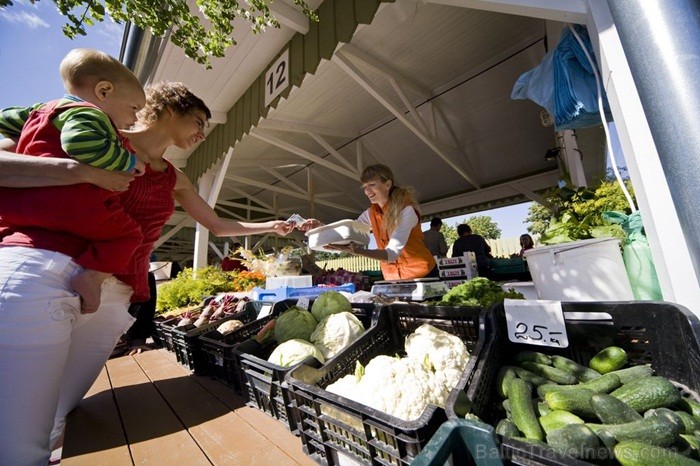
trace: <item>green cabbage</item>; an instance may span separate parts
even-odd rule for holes
[[[314,301],[311,308],[311,312],[316,319],[319,322],[329,315],[344,312],[352,312],[352,306],[349,300],[339,292],[335,291],[328,291],[319,295]]]
[[[268,359],[268,362],[285,367],[289,367],[301,362],[311,356],[315,358],[321,363],[325,362],[324,358],[320,351],[312,344],[306,341],[298,339],[291,339],[277,346]]]
[[[329,359],[348,346],[362,334],[365,330],[363,325],[353,313],[349,312],[343,312],[329,315],[319,322],[311,336],[310,341],[317,346],[325,358]]]
[[[312,333],[317,325],[317,321],[309,311],[293,306],[278,317],[275,326],[275,338],[280,344],[292,339],[299,339],[309,341]]]

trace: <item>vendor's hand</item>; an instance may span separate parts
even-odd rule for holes
[[[274,221],[272,227],[274,232],[279,235],[284,236],[290,233],[294,229],[295,225],[293,222],[283,221]]]
[[[80,163],[79,165],[80,169],[84,171],[83,181],[87,183],[95,185],[99,187],[110,191],[119,192],[126,191],[131,183],[135,178],[133,174],[124,172],[105,170]]]
[[[324,225],[323,224],[323,223],[316,219],[306,219],[302,224],[297,226],[297,228],[301,231],[305,232]]]
[[[357,250],[359,249],[356,243],[352,242],[344,245],[336,244],[329,244],[324,246],[325,249],[333,250],[343,252],[354,254],[358,254]]]

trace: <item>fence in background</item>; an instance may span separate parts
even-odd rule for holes
[[[342,258],[321,261],[317,261],[317,265],[328,270],[342,268],[349,271],[355,272],[369,270],[380,270],[379,261],[357,256],[352,257]],[[519,237],[513,238],[501,238],[496,240],[488,239],[487,242],[490,246],[494,257],[507,258],[514,254],[518,254],[520,250]],[[451,256],[451,245],[447,256]]]

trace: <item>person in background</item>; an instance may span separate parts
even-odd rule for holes
[[[441,257],[446,257],[448,250],[444,235],[442,234],[440,230],[443,224],[442,219],[435,217],[431,219],[430,228],[423,233],[423,237],[425,245],[429,249],[433,256],[440,258]]]
[[[534,248],[534,242],[532,237],[528,234],[522,234],[519,239],[521,249],[519,253],[519,257],[524,257],[524,253],[528,250]]]
[[[136,121],[136,114],[145,104],[144,90],[135,75],[119,61],[105,53],[94,49],[73,49],[61,61],[59,71],[67,94],[60,99],[28,107],[12,107],[0,110],[0,133],[15,142],[18,153],[40,157],[71,158],[94,167],[118,171],[143,173],[144,164],[136,158],[131,147],[119,130],[130,128]],[[68,186],[51,186],[32,189],[0,188],[0,214],[4,227],[34,227],[66,232],[91,240],[90,246],[74,261],[84,268],[71,278],[71,288],[81,296],[83,313],[95,312],[100,304],[100,296],[104,280],[114,273],[124,272],[130,258],[143,239],[140,227],[123,209],[117,194],[90,184],[77,184]]]
[[[435,259],[425,245],[420,225],[420,212],[413,188],[396,185],[392,171],[385,165],[375,164],[365,168],[361,175],[362,187],[371,204],[356,220],[370,226],[378,248],[368,249],[351,242],[347,245],[328,245],[328,249],[346,252],[378,260],[385,280],[414,279],[428,277],[438,277],[438,271]],[[304,232],[324,225],[316,219],[308,219],[298,228]]]
[[[238,250],[242,248],[242,243],[237,242],[232,245],[229,255],[223,259],[221,263],[221,267],[223,271],[244,271],[248,269],[242,262],[240,254]]]
[[[466,252],[472,252],[475,254],[479,276],[490,278],[491,274],[491,268],[489,260],[491,256],[491,249],[485,239],[479,235],[472,233],[471,227],[464,223],[457,226],[458,239],[454,242],[452,252],[452,257],[460,257]]]

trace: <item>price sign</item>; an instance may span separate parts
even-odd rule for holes
[[[259,312],[257,316],[257,320],[258,319],[268,316],[272,310],[273,306],[274,305],[270,303],[270,304],[267,303],[262,305]]]
[[[290,85],[289,70],[289,49],[286,49],[282,54],[272,65],[267,71],[265,75],[265,106],[267,106]]]
[[[308,310],[310,302],[308,297],[303,297],[298,299],[296,306],[302,309],[307,310]]]
[[[521,300],[505,299],[504,304],[508,334],[510,341],[520,343],[561,348],[565,348],[569,345],[562,308],[560,301],[533,300]]]

